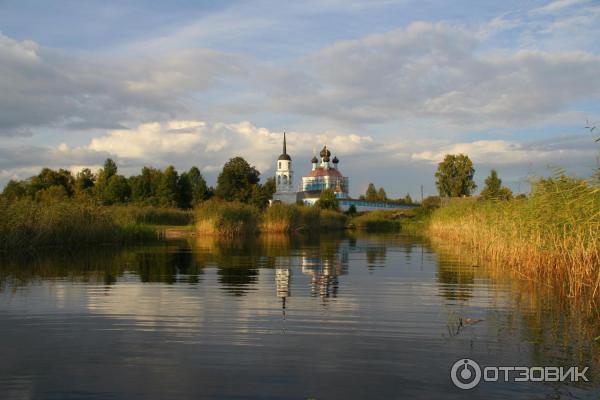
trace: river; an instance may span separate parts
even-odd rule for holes
[[[199,239],[195,241],[173,241],[163,245],[117,249],[106,247],[72,253],[49,251],[0,259],[0,398],[5,399],[266,399],[335,399],[458,398],[512,399],[600,398],[600,345],[592,339],[599,334],[598,322],[564,310],[564,303],[546,291],[500,277],[422,239],[407,236],[358,234],[352,235],[304,237],[264,236],[243,240]],[[474,360],[483,371],[486,366],[586,366],[588,382],[490,382],[483,380],[470,391],[455,387],[449,373],[454,362],[465,359]]]

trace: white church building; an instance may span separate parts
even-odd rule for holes
[[[331,159],[331,152],[325,145],[320,153],[320,161],[315,155],[311,161],[311,170],[301,178],[301,183],[297,191],[293,179],[292,160],[287,151],[286,135],[284,131],[283,138],[283,151],[277,160],[275,176],[276,182],[276,190],[270,203],[279,203],[295,204],[300,201],[307,205],[314,205],[318,200],[322,191],[329,188],[334,191],[338,200],[339,206],[342,211],[348,210],[350,206],[354,205],[358,211],[366,211],[386,209],[399,209],[413,207],[406,205],[402,205],[394,203],[366,201],[366,200],[351,199],[349,195],[349,178],[344,176],[339,168],[339,159],[335,156]]]

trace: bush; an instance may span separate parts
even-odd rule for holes
[[[258,229],[258,210],[256,207],[237,202],[226,202],[215,200],[208,200],[195,209],[196,225],[196,231],[201,234],[212,234],[217,235],[232,236],[255,233]]]

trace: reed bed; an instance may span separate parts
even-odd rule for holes
[[[210,200],[201,204],[195,211],[196,228],[196,232],[200,234],[218,235],[231,237],[236,236],[257,233],[259,225],[259,212],[257,208],[253,206],[236,202],[227,202]]]
[[[285,233],[305,231],[328,230],[340,230],[345,229],[347,220],[346,216],[336,211],[321,209],[314,207],[284,204],[274,204],[266,209],[262,215],[262,219],[260,227],[261,232],[268,233]]]
[[[600,189],[593,183],[563,177],[555,179],[542,180],[535,184],[531,194],[528,198],[508,201],[485,201],[462,203],[458,201],[433,212],[427,231],[433,237],[465,246],[483,259],[500,268],[509,270],[517,276],[537,281],[560,290],[567,297],[590,297],[594,303],[600,296]]]
[[[149,206],[133,205],[127,205],[123,206],[111,206],[111,211],[118,220],[124,220],[140,224],[163,225],[175,225],[180,226],[193,224],[194,220],[194,212],[191,210],[184,210],[176,208],[170,208]]]
[[[371,211],[355,217],[351,221],[352,227],[356,229],[363,230],[370,232],[396,232],[402,230],[401,222],[393,211],[382,211]]]
[[[70,200],[44,203],[37,202],[27,199],[11,202],[0,198],[0,250],[4,251],[13,250],[25,250],[39,247],[50,246],[66,247],[71,248],[102,244],[120,244],[142,240],[153,240],[157,238],[157,233],[151,229],[124,218],[118,219],[109,208]]]

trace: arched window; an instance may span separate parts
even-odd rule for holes
[[[285,184],[287,184],[287,179],[288,181],[287,176],[288,175],[284,175],[283,178],[284,185]]]
[[[281,184],[281,176],[277,176],[277,183],[278,185]]]
[[[281,162],[278,162],[278,169],[281,169]]]

